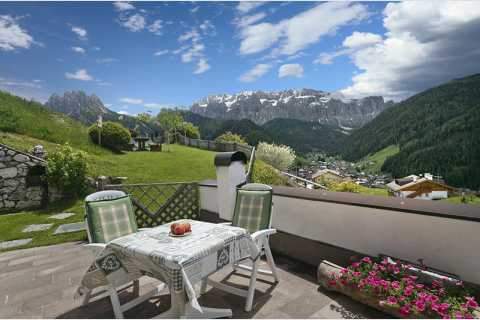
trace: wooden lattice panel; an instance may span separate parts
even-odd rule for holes
[[[164,224],[173,221],[181,219],[194,219],[198,218],[200,208],[199,205],[199,189],[196,183],[155,183],[151,184],[139,184],[107,185],[104,189],[117,190],[121,190],[130,195],[134,208],[138,227],[152,227]]]

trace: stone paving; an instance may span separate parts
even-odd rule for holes
[[[39,231],[43,231],[47,230],[51,228],[53,224],[33,224],[25,227],[22,231],[24,233],[35,232]]]
[[[72,223],[60,225],[53,233],[54,235],[59,234],[82,231],[86,229],[85,224],[84,222],[75,222],[77,223]]]
[[[48,219],[52,219],[61,220],[68,218],[75,215],[75,213],[70,213],[66,212],[68,213],[61,213],[49,216]]]
[[[93,301],[86,307],[81,307],[81,300],[74,300],[73,296],[84,272],[92,261],[93,257],[90,251],[82,247],[82,243],[69,243],[59,245],[12,251],[0,255],[0,318],[113,318],[113,313],[109,299],[105,298]],[[245,299],[211,288],[199,300],[202,305],[211,307],[232,308],[234,318],[385,318],[385,315],[341,295],[320,289],[315,280],[315,268],[284,258],[276,256],[280,280],[279,284],[272,284],[269,277],[260,276],[257,287],[253,312],[243,312]],[[125,318],[150,318],[169,309],[169,295],[164,295],[147,301],[125,313]],[[248,279],[243,272],[234,273],[227,267],[213,277],[217,280],[223,279],[236,286],[247,286]],[[151,290],[159,281],[144,276],[141,280],[141,293]],[[121,293],[120,300],[133,298],[133,293],[128,290]]]
[[[24,239],[20,239],[7,241],[0,242],[0,249],[4,249],[11,248],[27,244],[33,240],[33,238],[28,238]],[[0,265],[1,267],[1,263]]]

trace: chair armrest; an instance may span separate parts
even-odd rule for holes
[[[275,229],[266,229],[264,230],[260,230],[256,232],[254,232],[251,236],[252,240],[256,241],[262,238],[266,238],[268,236],[276,233],[278,231]]]
[[[224,222],[220,223],[217,224],[221,225],[230,226],[232,225],[232,222]]]

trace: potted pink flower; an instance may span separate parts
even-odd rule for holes
[[[354,262],[346,269],[327,262],[322,262],[319,268],[319,281],[325,288],[343,293],[359,301],[396,317],[407,318],[475,318],[480,316],[478,303],[473,293],[473,289],[467,286],[460,280],[453,284],[433,277],[428,281],[421,280],[417,275],[413,274],[411,265],[384,259],[376,261],[369,257],[364,257],[360,261]]]

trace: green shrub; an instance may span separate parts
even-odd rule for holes
[[[130,131],[121,125],[122,124],[111,122],[104,122],[101,131],[101,146],[105,147],[114,151],[119,151],[123,150],[127,148],[130,142],[131,136]],[[96,124],[90,126],[88,132],[93,143],[98,144],[99,140],[98,137],[99,133],[99,129]]]
[[[195,139],[200,139],[200,132],[198,127],[189,122],[182,122],[179,127],[178,130],[182,135],[186,135],[188,138]]]
[[[359,193],[361,188],[360,187],[360,186],[355,183],[350,181],[346,181],[346,182],[337,183],[333,183],[333,182],[327,184],[328,189],[333,191],[344,192],[348,192]]]
[[[294,150],[288,146],[283,145],[269,144],[265,142],[260,142],[257,147],[256,156],[261,160],[279,170],[284,171],[288,169],[293,163],[296,157]]]
[[[48,183],[56,187],[67,197],[77,197],[83,195],[87,189],[87,172],[88,168],[86,154],[82,151],[75,151],[67,144],[65,144],[57,151],[49,155],[46,161],[46,175]]]
[[[229,131],[228,131],[218,136],[215,140],[215,142],[226,143],[235,143],[243,145],[247,145],[247,143],[243,137],[241,135],[235,134]]]
[[[261,183],[269,185],[287,185],[287,180],[283,177],[271,166],[261,161],[256,160],[254,164],[253,177],[253,182],[257,183]]]

